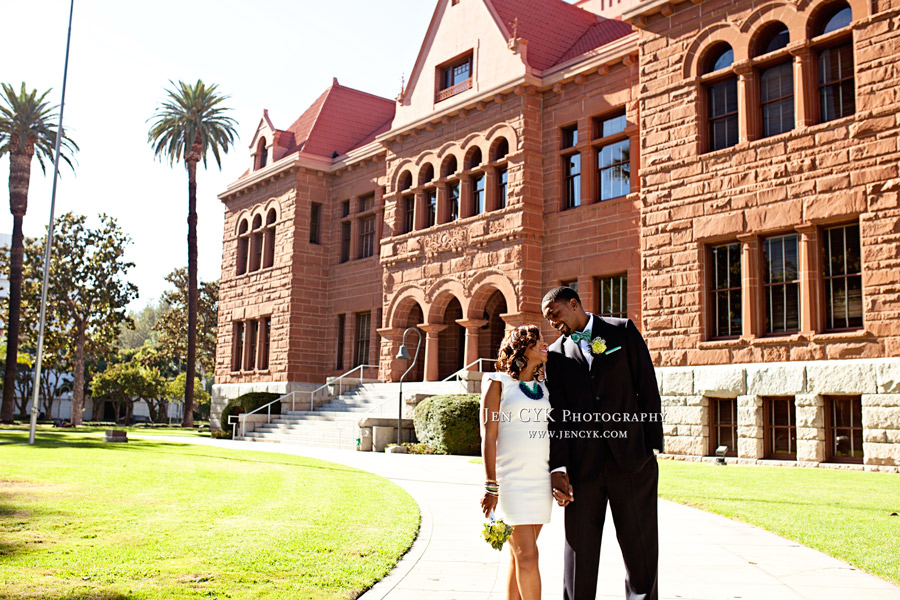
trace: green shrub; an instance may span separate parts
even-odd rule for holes
[[[416,437],[422,443],[432,447],[439,454],[453,454],[476,455],[480,453],[479,406],[479,395],[474,394],[466,395],[444,395],[427,398],[416,407],[414,415],[414,422]]]
[[[232,436],[232,427],[227,420],[229,416],[250,412],[275,400],[282,394],[265,392],[251,392],[240,396],[228,402],[221,414],[220,421],[223,434],[222,437],[229,438]],[[277,403],[271,406],[271,414],[276,415],[281,415],[281,403]]]

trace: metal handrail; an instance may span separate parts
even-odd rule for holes
[[[364,380],[365,368],[371,368],[378,369],[379,367],[375,365],[360,365],[342,374],[330,382],[327,382],[312,391],[293,391],[253,410],[249,412],[238,415],[238,418],[241,430],[241,437],[243,437],[245,432],[245,422],[247,417],[264,409],[267,409],[267,423],[271,423],[271,406],[278,402],[283,402],[285,397],[290,396],[291,406],[291,411],[295,410],[296,398],[296,394],[309,394],[310,407],[310,411],[314,411],[314,402],[316,394],[322,390],[333,386],[337,383],[339,390],[337,396],[339,397],[343,392],[343,379],[358,370],[360,371],[359,381]],[[371,380],[374,382],[380,382],[378,378]]]
[[[440,382],[447,382],[454,378],[459,381],[462,373],[469,371],[471,367],[475,366],[477,363],[479,366],[479,371],[477,372],[481,372],[481,361],[487,361],[490,363],[494,363],[498,360],[495,358],[480,358],[465,366],[450,375]]]

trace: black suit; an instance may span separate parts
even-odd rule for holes
[[[607,352],[593,356],[590,368],[579,346],[566,335],[550,345],[547,367],[547,383],[552,407],[550,469],[566,466],[576,499],[565,510],[566,549],[565,553],[564,596],[567,600],[592,600],[596,594],[601,536],[608,502],[612,513],[626,569],[626,597],[630,600],[658,598],[657,583],[658,548],[657,501],[658,468],[653,450],[663,450],[661,403],[652,362],[644,340],[630,320],[592,316],[591,338],[604,338]]]

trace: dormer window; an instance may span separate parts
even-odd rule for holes
[[[472,88],[472,52],[465,55],[438,67],[438,82],[435,101],[439,102],[467,90]]]
[[[257,149],[257,169],[263,169],[267,164],[267,154],[266,141],[263,137],[259,142]]]

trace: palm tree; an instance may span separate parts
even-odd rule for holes
[[[168,161],[171,167],[178,161],[184,160],[188,174],[188,317],[187,366],[182,427],[192,427],[198,304],[197,258],[196,167],[201,158],[205,169],[207,162],[207,152],[211,150],[218,166],[221,170],[220,153],[227,153],[236,136],[236,121],[224,113],[230,109],[219,105],[229,97],[216,94],[217,84],[208,86],[199,80],[193,86],[180,80],[176,86],[170,79],[170,84],[177,89],[166,90],[168,97],[149,120],[153,121],[148,136],[148,141],[154,148],[154,153],[157,158]]]
[[[11,423],[13,418],[15,383],[17,372],[18,339],[20,328],[21,292],[24,250],[23,221],[27,208],[32,158],[36,156],[42,171],[46,174],[46,161],[53,161],[57,135],[54,123],[57,119],[56,106],[49,106],[46,99],[50,89],[39,96],[36,89],[28,92],[24,81],[18,94],[11,85],[3,83],[0,98],[4,102],[0,107],[0,157],[8,153],[10,157],[9,192],[10,208],[14,221],[10,258],[9,322],[8,326],[4,382],[9,382],[3,389],[2,405],[0,409],[0,423]],[[77,145],[63,133],[60,145],[60,157],[74,170],[69,154],[79,149]]]

